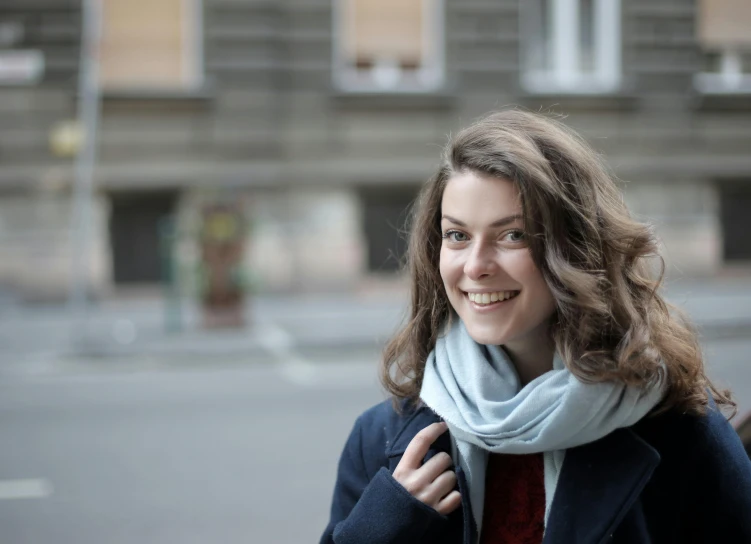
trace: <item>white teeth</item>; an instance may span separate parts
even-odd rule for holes
[[[503,292],[485,293],[468,293],[469,300],[477,304],[484,305],[490,304],[495,302],[507,300],[514,297],[519,291],[501,291]]]

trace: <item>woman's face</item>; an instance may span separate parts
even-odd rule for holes
[[[505,345],[514,349],[529,349],[546,334],[548,321],[555,309],[555,301],[541,273],[534,263],[525,237],[520,196],[516,185],[509,180],[487,177],[469,171],[452,176],[449,180],[442,198],[440,271],[450,303],[464,323],[471,337],[478,343],[488,345]]]

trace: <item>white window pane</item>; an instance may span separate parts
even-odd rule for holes
[[[605,87],[615,88],[619,84],[621,75],[621,9],[620,0],[595,0],[593,4],[594,33],[595,44],[594,49],[594,66],[596,77],[599,83]]]
[[[565,88],[575,87],[580,76],[579,60],[579,17],[578,12],[579,0],[556,0],[551,3],[553,20],[552,35],[552,44],[555,84]]]

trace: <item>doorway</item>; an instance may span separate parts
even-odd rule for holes
[[[160,226],[174,214],[177,200],[177,192],[129,193],[115,193],[111,195],[111,211],[109,223],[109,231],[112,255],[112,270],[115,284],[120,285],[157,283],[161,281],[163,265],[160,244]]]
[[[751,182],[743,183],[728,183],[720,186],[720,209],[723,234],[723,259],[727,263],[751,262],[751,212]]]
[[[419,186],[406,186],[390,187],[369,188],[361,190],[361,195],[363,211],[363,227],[368,247],[368,271],[373,272],[394,272],[400,270],[403,262],[407,247],[408,222],[412,206],[418,194]]]

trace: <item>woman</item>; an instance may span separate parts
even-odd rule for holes
[[[593,150],[563,125],[531,112],[507,111],[488,116],[458,134],[449,144],[437,175],[424,187],[413,220],[408,256],[412,290],[411,318],[385,349],[382,379],[392,398],[359,416],[340,460],[329,524],[321,543],[574,543],[751,542],[751,465],[738,438],[719,409],[735,407],[728,393],[717,390],[706,377],[696,335],[665,302],[651,273],[659,247],[650,228],[631,218],[614,181]]]

